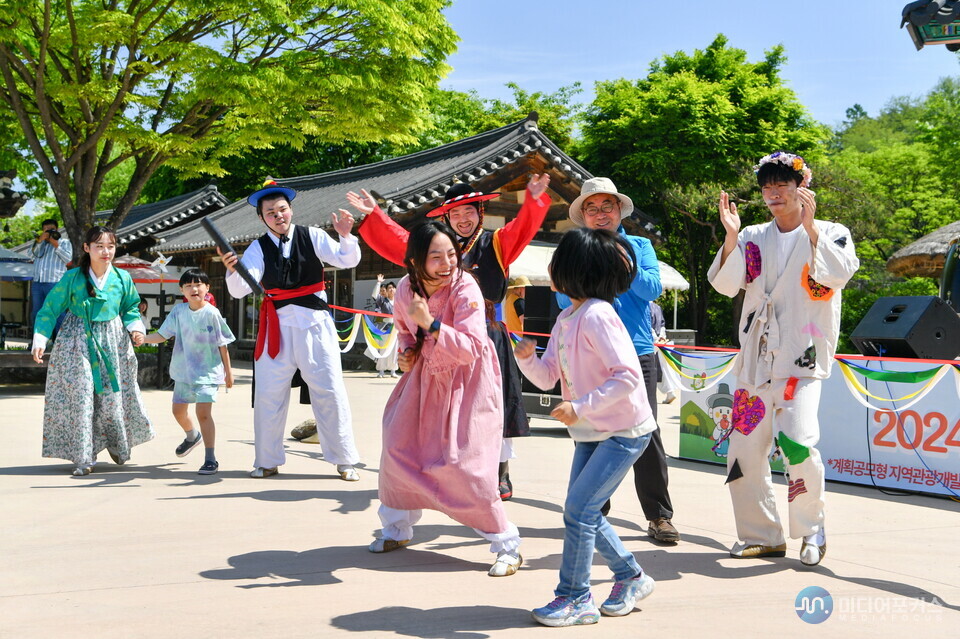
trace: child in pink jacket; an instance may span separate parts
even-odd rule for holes
[[[615,232],[579,228],[567,232],[559,244],[549,266],[554,289],[570,297],[573,304],[559,314],[543,357],[536,358],[534,341],[524,340],[514,349],[520,369],[535,385],[548,390],[560,380],[564,401],[550,414],[566,425],[576,444],[564,512],[565,533],[559,584],[552,603],[532,611],[534,620],[551,627],[598,623],[600,614],[619,617],[630,613],[638,601],[653,592],[654,580],[647,576],[600,511],[645,448],[656,425],[647,399],[640,364],[627,331],[611,304],[616,296],[627,290],[636,274],[636,260],[631,246]],[[612,592],[598,610],[590,594],[590,572],[595,548],[605,560],[616,577]]]

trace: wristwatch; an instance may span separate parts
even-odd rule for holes
[[[429,328],[429,332],[432,333],[440,331],[441,325],[439,318],[436,318],[431,324]]]

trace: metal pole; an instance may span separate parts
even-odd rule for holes
[[[673,321],[673,329],[676,330],[677,328],[677,324],[678,294],[676,289],[674,289],[674,298]]]

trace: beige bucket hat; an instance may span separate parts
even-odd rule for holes
[[[611,179],[603,177],[597,177],[586,180],[581,189],[581,193],[571,204],[569,208],[569,218],[580,227],[584,227],[585,223],[581,209],[584,200],[595,194],[609,194],[617,196],[621,204],[621,221],[632,213],[634,209],[633,202],[629,197],[618,192]]]

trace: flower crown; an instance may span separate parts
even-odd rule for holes
[[[803,175],[799,187],[809,187],[812,181],[812,172],[801,156],[782,151],[777,151],[762,158],[757,165],[754,166],[754,172],[757,173],[763,165],[770,163],[780,163]]]

